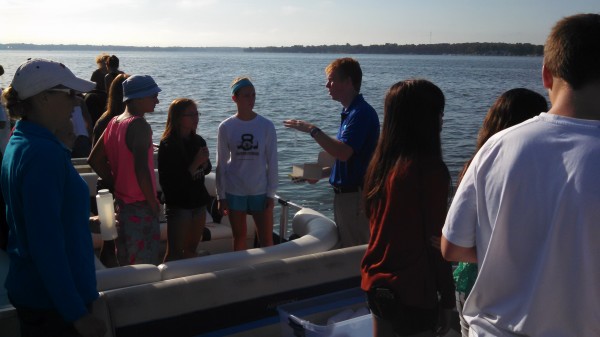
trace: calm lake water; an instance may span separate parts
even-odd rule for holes
[[[477,132],[489,107],[502,92],[515,87],[525,87],[546,95],[541,83],[542,57],[417,56],[413,55],[346,55],[324,54],[282,54],[227,52],[174,52],[136,51],[115,53],[120,59],[122,70],[130,74],[150,74],[163,90],[159,96],[160,103],[153,114],[146,115],[153,129],[155,142],[159,141],[164,128],[168,106],[175,97],[187,97],[198,101],[201,114],[198,131],[207,141],[213,163],[215,159],[217,128],[220,122],[235,112],[235,106],[230,97],[229,83],[236,77],[242,75],[250,76],[255,84],[257,95],[255,111],[272,120],[277,129],[279,161],[279,195],[301,205],[313,208],[332,218],[333,193],[327,181],[323,180],[314,185],[292,183],[288,177],[292,164],[315,161],[320,148],[307,134],[285,129],[282,124],[283,120],[292,118],[310,121],[329,135],[335,135],[339,124],[340,103],[330,100],[326,90],[324,69],[333,59],[344,56],[354,57],[360,62],[363,72],[362,92],[365,98],[377,111],[383,122],[383,100],[387,89],[398,81],[416,77],[428,79],[440,87],[446,96],[446,105],[442,137],[445,160],[454,180],[463,163],[470,157],[474,148]],[[96,67],[94,59],[97,54],[104,51],[13,51],[0,51],[0,63],[5,67],[5,75],[0,78],[0,87],[7,87],[17,67],[29,57],[40,57],[62,62],[80,77],[89,78]]]

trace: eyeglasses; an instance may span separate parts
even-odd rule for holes
[[[182,113],[182,116],[191,117],[197,117],[201,116],[201,113],[199,112],[195,112],[197,113]]]
[[[70,98],[75,98],[77,93],[76,91],[71,89],[65,88],[56,88],[52,89],[45,90],[48,92],[59,92],[67,94]]]

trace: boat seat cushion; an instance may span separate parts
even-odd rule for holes
[[[103,291],[107,290],[127,287],[136,285],[161,281],[161,275],[157,266],[149,264],[136,264],[138,265],[133,265],[96,270],[97,286],[97,291]]]

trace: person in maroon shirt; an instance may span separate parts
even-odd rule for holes
[[[374,336],[430,336],[434,334],[443,335],[448,331],[450,314],[454,305],[454,287],[450,262],[443,260],[439,247],[439,241],[446,214],[451,183],[449,172],[442,158],[440,134],[445,100],[442,91],[430,81],[419,79],[397,82],[387,92],[384,105],[384,120],[380,139],[367,171],[364,188],[365,208],[370,223],[370,241],[361,264],[362,288],[366,293],[374,319]]]

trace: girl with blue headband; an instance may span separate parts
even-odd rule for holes
[[[252,214],[257,230],[259,241],[262,247],[273,245],[273,217],[274,199],[278,181],[277,141],[275,128],[271,121],[253,111],[256,97],[255,89],[249,78],[245,77],[235,78],[231,85],[232,100],[237,106],[237,112],[218,126],[216,182],[220,213],[228,215],[231,225],[234,239],[233,244],[234,250],[247,250],[247,227],[246,218],[247,214]]]

